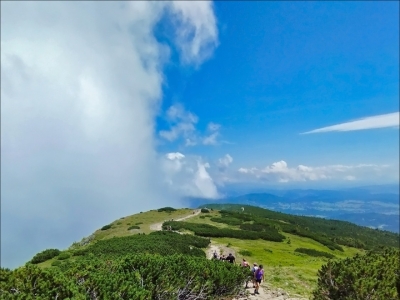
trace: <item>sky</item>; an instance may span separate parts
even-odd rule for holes
[[[229,188],[246,185],[258,188],[326,187],[337,188],[354,185],[399,183],[399,2],[166,2],[1,2],[1,265],[13,268],[23,264],[39,251],[49,248],[64,249],[102,226],[123,216],[164,206],[184,206],[186,196],[220,199]]]

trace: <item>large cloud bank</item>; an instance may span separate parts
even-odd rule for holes
[[[217,44],[216,22],[211,2],[120,2],[3,2],[1,6],[1,152],[1,201],[1,266],[15,267],[26,261],[39,251],[48,248],[64,248],[108,222],[127,214],[164,205],[178,204],[174,193],[160,176],[159,160],[155,151],[154,120],[162,98],[163,64],[169,60],[170,46],[161,44],[155,39],[154,26],[165,17],[172,21],[175,45],[181,57],[181,63],[196,66],[209,57]],[[208,189],[210,185],[204,165],[199,165],[195,178],[199,189]]]

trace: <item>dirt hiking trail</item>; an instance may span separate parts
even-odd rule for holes
[[[175,221],[182,221],[195,216],[199,214],[200,214],[201,210],[200,209],[195,211],[190,215],[176,219],[173,220]],[[150,226],[150,230],[159,231],[163,230],[162,229],[162,224],[165,222],[158,222],[160,223],[155,223],[151,225]]]
[[[267,283],[263,282],[260,287],[258,295],[255,295],[253,285],[249,281],[247,290],[250,294],[249,296],[232,299],[235,300],[250,300],[254,299],[263,300],[308,300],[310,299],[290,295],[282,289],[272,290],[268,287],[267,288]],[[223,254],[226,256],[231,252],[236,258],[236,252],[235,250],[223,245],[215,244],[211,243],[206,253],[208,259],[213,259],[213,254],[215,251],[218,255],[218,257]],[[202,210],[198,209],[191,214],[180,218],[174,219],[174,221],[182,221],[198,215]],[[161,231],[163,222],[153,223],[155,224],[150,225],[150,230]],[[235,262],[240,264],[240,261]]]

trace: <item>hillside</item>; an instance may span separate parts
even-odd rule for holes
[[[337,190],[269,190],[266,192],[250,193],[238,195],[233,195],[217,200],[217,203],[224,203],[252,205],[290,214],[309,216],[316,216],[328,219],[333,219],[352,222],[358,225],[388,230],[399,233],[399,191],[398,186],[385,186],[383,187],[376,186]],[[197,207],[201,205],[207,205],[213,202],[209,199],[197,198],[190,198],[186,200],[193,207]]]
[[[362,227],[346,222],[296,216],[275,212],[258,207],[232,204],[209,204],[206,209],[201,210],[164,208],[123,217],[105,225],[90,236],[76,242],[68,249],[63,251],[49,249],[37,254],[27,266],[11,272],[2,270],[0,281],[1,290],[8,290],[5,286],[33,291],[33,287],[27,281],[23,286],[18,286],[28,276],[36,276],[37,280],[45,280],[46,284],[54,290],[61,288],[57,284],[61,279],[66,282],[65,295],[79,299],[92,299],[87,291],[95,292],[104,299],[156,299],[160,293],[165,295],[159,299],[174,299],[174,290],[183,292],[179,299],[191,299],[196,296],[200,299],[231,299],[235,296],[245,297],[244,280],[248,275],[247,271],[237,266],[208,260],[213,252],[217,251],[219,255],[233,253],[237,263],[244,258],[251,263],[263,264],[265,268],[265,282],[262,286],[264,292],[260,299],[290,299],[311,298],[313,291],[324,291],[330,288],[323,286],[317,286],[318,272],[330,259],[347,259],[370,250],[379,251],[383,247],[398,248],[399,236],[393,233]],[[139,276],[138,287],[122,284],[126,281],[133,281],[129,276]],[[73,285],[75,273],[82,274],[82,287]],[[177,274],[181,273],[188,281],[176,280]],[[106,278],[111,278],[116,283],[110,284],[105,282]],[[128,270],[142,270],[131,275]],[[115,293],[115,289],[120,291],[117,297]],[[153,272],[150,268],[155,268],[158,272]],[[202,273],[206,270],[208,275]]]

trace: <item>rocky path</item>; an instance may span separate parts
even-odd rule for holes
[[[282,289],[272,290],[265,286],[265,283],[263,283],[259,291],[260,293],[259,295],[255,295],[253,294],[254,290],[250,288],[250,293],[251,293],[247,298],[243,298],[243,300],[245,299],[249,299],[270,300],[308,300],[307,298],[299,297],[290,295]],[[249,286],[253,286],[250,283]]]

